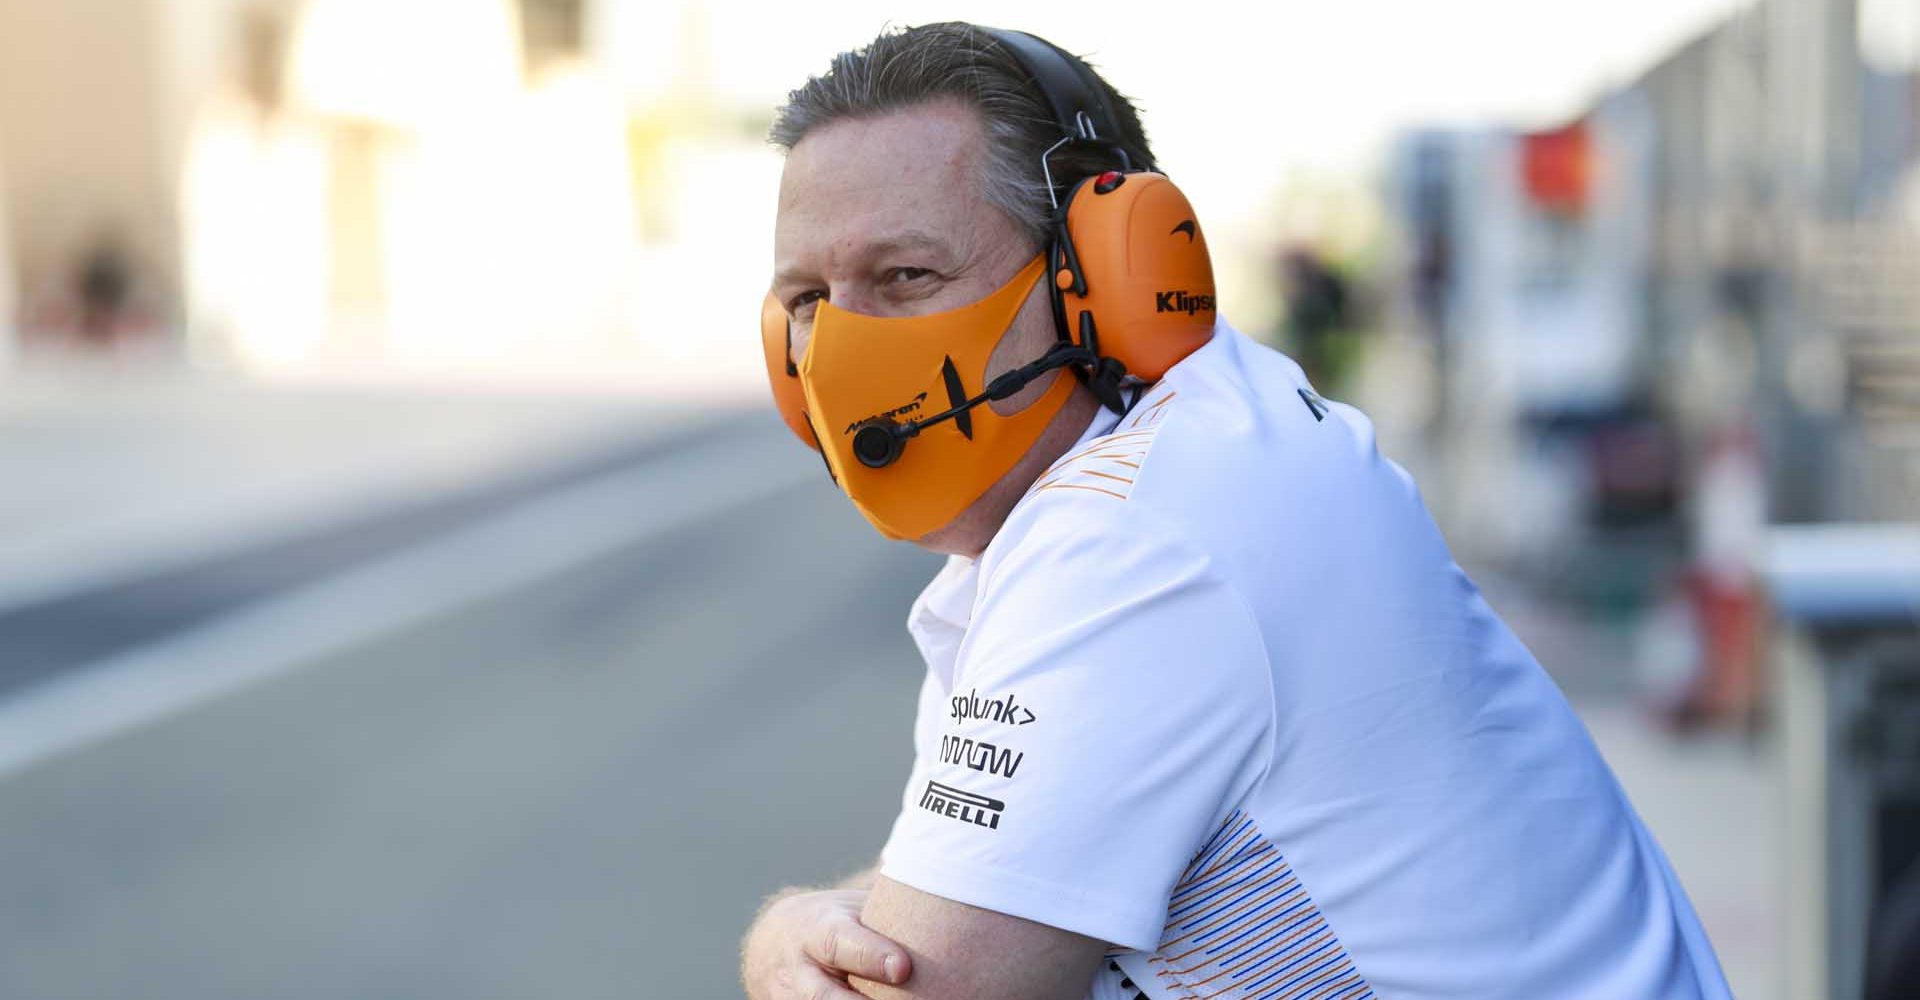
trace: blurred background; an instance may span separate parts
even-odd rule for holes
[[[770,413],[753,331],[769,274],[778,159],[763,137],[783,93],[886,26],[956,18],[1032,30],[1084,54],[1141,104],[1160,158],[1206,219],[1227,317],[1303,362],[1323,392],[1369,411],[1388,455],[1413,471],[1460,558],[1566,691],[1674,862],[1741,998],[1854,1000],[1920,949],[1920,0],[1186,2],[1175,19],[1010,3],[845,2],[820,9],[724,0],[0,0],[0,997],[734,997],[736,941],[765,893],[838,877],[872,861],[897,806],[921,666],[903,630],[905,608],[938,561],[873,535]]]

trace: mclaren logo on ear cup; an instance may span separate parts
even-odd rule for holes
[[[1088,314],[1099,354],[1120,362],[1127,374],[1152,383],[1211,338],[1215,320],[1215,287],[1206,238],[1185,195],[1165,175],[1146,171],[1125,174],[1126,184],[1098,183],[1105,175],[1081,181],[1070,194],[1065,209],[1066,239],[1071,242],[1077,287],[1060,289],[1063,316],[1081,318],[1068,333],[1085,347]]]

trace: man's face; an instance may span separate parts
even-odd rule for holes
[[[874,118],[833,122],[810,133],[789,151],[781,184],[776,229],[774,294],[792,317],[793,359],[804,357],[817,301],[824,298],[840,309],[885,318],[942,312],[973,303],[1006,284],[1039,250],[1013,221],[979,193],[985,142],[976,112],[961,104],[942,100]],[[992,356],[987,377],[1042,356],[1054,339],[1048,294],[1043,282],[1035,290]],[[989,404],[1002,415],[1015,413],[1041,396],[1052,381],[1044,377],[1009,399]]]

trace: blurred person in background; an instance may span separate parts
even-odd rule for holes
[[[11,256],[10,233],[4,199],[0,199],[0,372],[9,365],[17,348],[16,340],[19,321],[19,303],[14,264]],[[5,177],[0,175],[0,186],[5,184]]]
[[[1285,319],[1286,342],[1291,348],[1311,384],[1332,396],[1344,396],[1344,382],[1352,363],[1341,337],[1351,330],[1347,281],[1314,250],[1304,247],[1293,247],[1282,256],[1281,283],[1286,304]]]
[[[1865,1000],[1915,1000],[1920,997],[1920,864],[1911,864],[1903,875],[1897,877],[1876,908],[1868,949]]]
[[[117,334],[129,302],[133,280],[132,264],[127,255],[113,242],[102,242],[86,255],[75,282],[79,307],[76,332],[84,340],[104,345],[111,342]]]
[[[31,309],[26,326],[40,346],[57,353],[111,354],[151,352],[159,348],[160,323],[143,296],[141,269],[137,260],[120,238],[109,231],[90,241],[83,252],[75,256],[66,280]]]
[[[762,343],[780,413],[880,532],[950,556],[909,612],[908,627],[926,661],[910,779],[878,865],[831,888],[782,890],[767,902],[742,941],[742,979],[753,1000],[848,998],[1475,997],[1721,998],[1729,991],[1684,891],[1561,694],[1455,564],[1406,473],[1379,455],[1366,417],[1316,394],[1299,366],[1218,319],[1203,226],[1156,162],[1133,105],[1082,61],[1032,36],[949,22],[884,34],[792,92],[771,133],[786,153]]]

